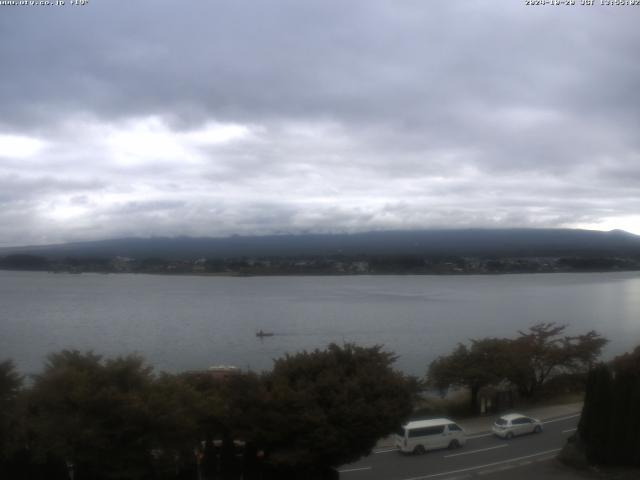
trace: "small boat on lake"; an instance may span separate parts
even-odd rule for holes
[[[275,336],[273,332],[264,332],[262,329],[257,332],[256,331],[256,336],[260,338]]]

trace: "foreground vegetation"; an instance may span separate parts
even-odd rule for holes
[[[608,342],[594,331],[575,336],[563,335],[566,327],[552,323],[541,323],[519,333],[515,339],[487,338],[471,340],[469,345],[459,344],[454,351],[433,361],[428,370],[427,381],[430,386],[443,390],[453,386],[464,387],[470,391],[471,410],[478,411],[478,394],[484,387],[502,385],[508,389],[515,388],[521,400],[540,400],[541,394],[553,392],[555,398],[566,386],[577,392],[584,392],[584,405],[577,431],[559,456],[568,465],[582,468],[587,478],[610,479],[639,478],[640,470],[640,345],[632,352],[617,357],[609,363],[599,362],[602,347]]]
[[[574,454],[582,455],[589,464],[608,466],[621,466],[640,467],[640,346],[632,352],[618,357],[610,364],[600,364],[590,372],[585,396],[585,402],[577,433],[573,439],[569,450],[574,449]]]
[[[413,412],[421,384],[393,369],[394,355],[378,346],[367,348],[351,344],[331,345],[324,350],[287,355],[275,361],[272,371],[260,374],[245,372],[220,376],[208,371],[156,374],[139,355],[105,358],[93,353],[66,350],[50,355],[41,373],[26,380],[9,360],[0,363],[0,478],[21,479],[125,480],[214,479],[336,479],[338,474],[332,469],[369,453],[379,439],[396,430]],[[461,385],[471,391],[471,407],[477,408],[478,392],[488,386],[504,385],[519,392],[520,398],[539,398],[541,390],[557,390],[559,380],[571,379],[581,392],[588,377],[584,412],[573,445],[588,462],[606,465],[640,465],[640,422],[640,349],[618,358],[610,365],[596,363],[606,340],[593,331],[577,336],[564,336],[565,326],[542,322],[512,339],[478,338],[431,363],[426,384],[442,389]]]
[[[478,399],[480,391],[485,387],[503,385],[507,389],[515,388],[520,398],[530,399],[536,397],[544,388],[561,383],[575,387],[580,391],[584,390],[586,374],[598,359],[607,340],[594,331],[590,331],[585,334],[574,336],[565,335],[566,326],[556,324],[552,322],[534,325],[526,331],[521,331],[516,338],[487,338],[471,340],[469,346],[461,343],[449,355],[441,356],[430,364],[427,374],[427,381],[430,386],[444,392],[452,386],[467,388],[470,392],[470,409],[475,412],[479,410]]]
[[[394,356],[378,347],[365,348],[347,344],[342,346],[331,345],[325,350],[288,355],[275,361],[272,372],[261,374],[246,373],[219,379],[207,371],[156,375],[141,357],[133,356],[105,359],[90,352],[64,351],[50,355],[42,372],[27,386],[10,361],[0,363],[0,477],[15,479],[82,479],[238,479],[333,478],[330,467],[341,465],[369,453],[379,438],[395,430],[410,414],[416,383],[392,369]]]

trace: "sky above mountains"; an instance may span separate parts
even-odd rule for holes
[[[526,6],[524,1],[349,1],[251,0],[195,2],[91,0],[85,5],[0,5],[0,245],[40,244],[128,236],[175,235],[212,236],[290,232],[350,232],[386,229],[481,227],[573,227],[640,231],[640,63],[638,57],[640,6],[623,6]]]

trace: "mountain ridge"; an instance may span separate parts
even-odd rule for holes
[[[81,258],[115,257],[148,258],[152,257],[191,260],[199,258],[348,256],[407,255],[438,256],[454,255],[471,256],[517,256],[522,257],[575,255],[580,256],[640,255],[640,236],[621,230],[602,231],[575,229],[545,229],[527,228],[493,229],[470,228],[465,229],[391,230],[350,233],[318,234],[286,234],[253,236],[201,237],[178,236],[174,237],[129,237],[39,246],[0,247],[0,257],[15,254],[28,254],[54,258],[74,257]]]

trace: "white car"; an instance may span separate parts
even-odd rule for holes
[[[539,420],[520,414],[515,413],[502,416],[495,421],[492,429],[494,434],[502,438],[510,439],[514,436],[531,433],[540,433],[542,430],[542,424]]]
[[[463,446],[466,442],[466,435],[464,431],[461,427],[451,420],[446,418],[412,421],[401,427],[396,433],[396,446],[401,452],[421,454],[431,450],[443,448],[455,449]]]

